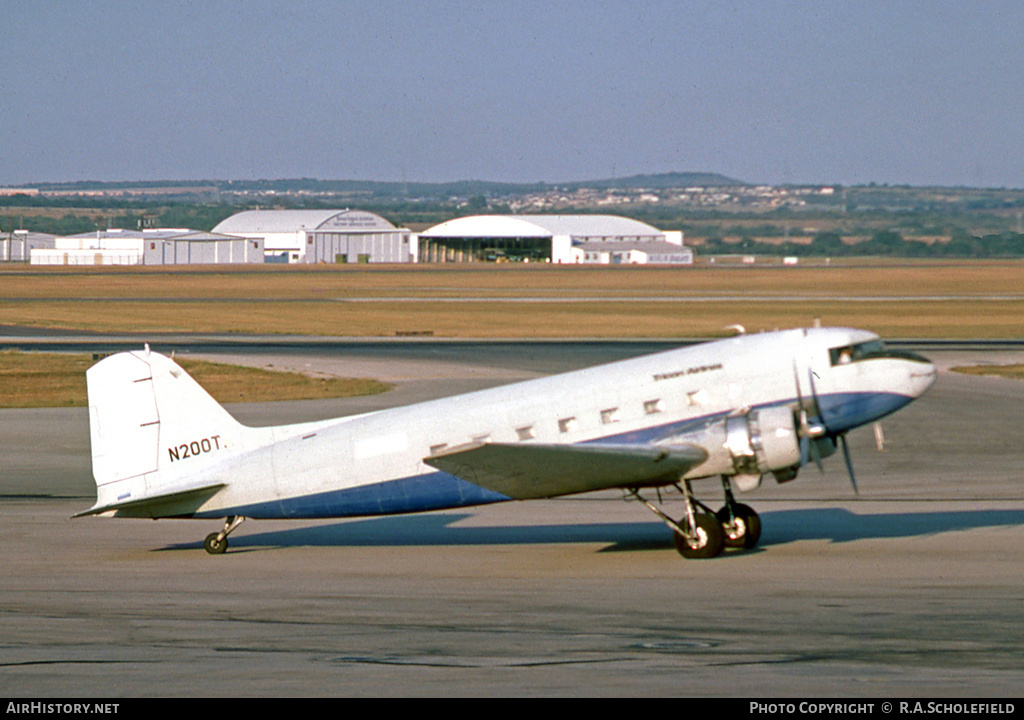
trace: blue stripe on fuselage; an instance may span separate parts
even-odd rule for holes
[[[439,471],[350,488],[287,498],[194,514],[195,518],[219,518],[236,515],[259,519],[308,519],[383,515],[410,513],[487,504],[506,501],[510,498]],[[898,410],[914,398],[886,393],[840,393],[820,396],[818,400],[825,423],[831,433],[840,433],[871,422]],[[595,439],[587,442],[646,445],[671,436],[681,434],[725,415],[721,413]],[[795,404],[798,400],[794,399],[772,405]]]
[[[440,471],[430,473],[349,488],[282,499],[208,512],[195,513],[194,517],[198,518],[237,515],[258,519],[307,519],[400,514],[495,503],[511,499]]]

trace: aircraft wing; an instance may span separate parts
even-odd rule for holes
[[[448,449],[423,459],[425,463],[464,480],[514,499],[545,498],[611,488],[630,487],[674,482],[685,472],[707,459],[707,453],[700,447],[689,445],[667,447],[589,444],[584,445],[510,444],[477,442]]]

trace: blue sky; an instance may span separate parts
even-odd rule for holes
[[[0,186],[49,181],[296,178],[434,181],[469,179],[552,182],[675,171],[719,172],[745,181],[772,183],[881,183],[1024,187],[1024,4],[1017,0],[844,2],[557,0],[389,0],[330,2],[239,0],[156,1],[0,0],[4,42],[0,58]]]

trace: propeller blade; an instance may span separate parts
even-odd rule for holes
[[[816,442],[808,435],[802,435],[800,438],[800,467],[805,467],[812,456],[819,471],[824,472],[821,454]]]
[[[820,472],[824,472],[821,453],[814,439],[827,435],[827,428],[819,417],[810,418],[801,389],[800,375],[795,358],[793,362],[794,379],[799,411],[799,423],[798,434],[800,439],[801,467],[806,466],[809,458],[813,456],[814,461]],[[813,378],[810,374],[814,371],[809,370],[809,378],[811,386],[813,407],[814,412],[820,412],[814,387]]]
[[[824,419],[817,393],[814,379],[815,375],[813,370],[808,366],[808,378],[814,407],[815,417],[820,423],[826,434],[830,434]]]
[[[839,436],[841,442],[844,458],[847,468],[852,486],[855,494],[859,495],[859,494],[851,458],[846,438],[846,434],[845,433]]]
[[[795,358],[793,360],[793,369],[795,386],[798,402],[798,407],[802,413],[805,410],[803,396],[801,390],[800,375]]]

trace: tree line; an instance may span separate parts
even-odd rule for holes
[[[868,239],[855,242],[847,242],[837,233],[825,232],[815,235],[810,243],[782,242],[766,242],[745,236],[738,241],[727,241],[720,237],[708,237],[699,247],[699,253],[706,255],[739,254],[808,257],[854,257],[875,256],[921,258],[979,258],[1024,257],[1024,234],[1009,232],[985,235],[980,237],[959,233],[947,241],[927,242],[904,238],[897,232],[887,230],[877,232]]]

